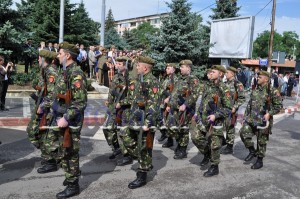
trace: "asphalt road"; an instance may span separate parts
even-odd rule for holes
[[[236,142],[233,155],[221,155],[220,175],[209,178],[203,178],[204,171],[200,170],[199,163],[202,157],[190,141],[188,151],[188,158],[181,160],[173,160],[174,151],[167,149],[163,149],[156,141],[154,145],[153,162],[154,168],[148,175],[148,184],[142,188],[131,190],[127,188],[128,183],[135,179],[135,171],[138,167],[137,163],[123,167],[115,167],[115,160],[109,160],[110,149],[99,131],[99,127],[87,127],[83,129],[82,134],[80,157],[80,162],[82,173],[80,180],[81,194],[73,198],[125,198],[145,198],[149,199],[164,198],[209,198],[213,199],[234,198],[268,198],[272,199],[283,198],[300,198],[300,156],[299,151],[300,129],[299,120],[290,115],[276,120],[267,150],[267,156],[264,160],[264,167],[259,170],[251,170],[249,165],[243,164],[243,159],[248,153],[237,135]],[[64,188],[62,184],[64,177],[62,170],[47,174],[39,174],[35,171],[40,165],[40,152],[32,147],[27,139],[23,126],[18,129],[0,128],[0,139],[3,143],[0,147],[0,198],[15,199],[55,198],[55,194]],[[156,139],[161,135],[157,132]]]

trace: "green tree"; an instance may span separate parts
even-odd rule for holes
[[[105,33],[105,38],[104,40],[105,46],[108,50],[112,45],[115,45],[117,49],[125,49],[127,46],[123,39],[120,37],[115,28],[113,28],[111,29],[106,32]]]
[[[97,41],[99,32],[100,24],[93,21],[89,16],[87,12],[83,3],[82,1],[78,6],[78,8],[75,8],[73,12],[75,14],[71,15],[71,19],[70,30],[66,36],[65,34],[65,39],[73,43],[78,43],[83,44],[86,46],[90,45],[94,45]]]
[[[110,29],[115,28],[115,22],[113,14],[111,9],[109,9],[105,22],[105,31],[109,31]]]
[[[184,59],[188,59],[192,60],[195,66],[193,73],[199,77],[203,76],[203,69],[206,67],[199,67],[202,65],[203,49],[208,48],[203,39],[204,31],[200,29],[200,23],[202,20],[201,16],[195,14],[191,12],[191,4],[186,1],[188,0],[172,0],[172,2],[167,4],[171,11],[168,17],[162,19],[162,25],[160,30],[158,34],[154,36],[150,36],[151,41],[151,45],[150,56],[154,58],[158,62],[154,69],[157,70],[164,70],[165,66],[165,63],[172,62],[179,62]]]
[[[159,30],[160,29],[156,28],[149,23],[151,22],[145,22],[141,24],[137,26],[137,28],[130,31],[135,39],[135,42],[131,44],[133,45],[132,48],[136,49],[140,48],[145,49],[149,49],[150,47],[150,43],[149,36],[157,34]]]
[[[258,34],[258,36],[254,42],[253,47],[253,57],[256,58],[260,57],[263,58],[268,57],[269,45],[270,33],[271,32],[266,30],[262,33]],[[279,33],[275,32],[274,34],[273,47],[273,51],[283,51],[284,49],[284,47],[282,45],[282,37]]]
[[[11,8],[12,4],[12,0],[2,0],[0,6],[0,19],[1,17],[0,24],[0,53],[1,55],[5,55],[5,57],[15,62],[20,55],[22,51],[22,45],[21,47],[22,42],[22,38],[21,36],[22,34],[17,30],[21,30],[17,27],[17,23],[16,20],[19,16],[19,13],[14,10]]]
[[[132,31],[127,30],[129,29],[124,29],[126,30],[124,31],[122,37],[127,46],[128,49],[130,50],[137,49],[134,47],[136,47],[138,43],[138,39],[135,36]]]
[[[209,16],[210,18],[214,20],[217,19],[230,18],[234,17],[238,17],[239,15],[237,14],[240,9],[240,7],[237,7],[237,1],[235,0],[216,0],[216,8],[212,8],[213,14]]]

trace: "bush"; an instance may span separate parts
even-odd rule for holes
[[[37,77],[38,79],[39,73],[39,69],[40,71],[39,67],[33,67],[29,73],[28,74],[26,73],[16,73],[12,74],[11,79],[12,79],[12,83],[20,86],[24,86],[25,85],[29,82],[36,79]]]

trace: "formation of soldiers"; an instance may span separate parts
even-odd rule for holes
[[[238,109],[245,101],[245,94],[243,86],[235,77],[236,69],[232,67],[225,68],[220,65],[214,65],[207,72],[208,82],[201,82],[192,74],[193,64],[190,60],[183,60],[178,64],[172,63],[166,64],[166,78],[160,82],[151,72],[156,60],[146,56],[140,56],[132,63],[129,57],[117,57],[115,65],[117,72],[114,76],[109,89],[106,118],[102,128],[108,144],[113,149],[109,159],[118,159],[115,165],[120,166],[131,164],[138,159],[139,167],[136,174],[136,179],[127,185],[131,190],[143,186],[147,183],[147,173],[153,169],[152,160],[152,152],[155,132],[159,130],[162,136],[157,141],[162,142],[167,139],[162,147],[169,148],[173,146],[175,141],[174,159],[178,160],[187,158],[187,148],[191,133],[191,140],[203,155],[200,165],[206,178],[219,174],[220,154],[232,154],[235,136],[235,127]],[[56,198],[66,198],[79,194],[79,140],[84,117],[84,110],[87,104],[86,79],[84,73],[74,64],[79,50],[73,45],[63,41],[60,45],[59,55],[48,51],[40,51],[39,62],[42,72],[40,80],[35,87],[37,91],[35,110],[27,129],[28,136],[33,145],[41,149],[43,161],[37,173],[46,173],[56,171],[59,165],[64,169],[66,178],[62,185],[67,186],[65,190],[57,194]],[[240,134],[245,147],[249,150],[249,155],[244,159],[247,163],[257,156],[257,162],[250,167],[254,169],[262,168],[268,139],[271,132],[273,115],[278,113],[282,107],[282,103],[279,92],[270,86],[270,73],[261,70],[258,80],[259,87],[252,92],[246,111]],[[252,139],[255,134],[257,138],[257,145],[255,149]],[[132,65],[136,71],[137,76],[131,75]],[[176,76],[175,71],[179,64],[180,74]],[[197,110],[196,106],[199,95],[201,100]],[[63,66],[63,70],[57,68],[58,63]],[[225,74],[227,80],[225,84],[222,80]],[[204,85],[202,91],[200,85]]]

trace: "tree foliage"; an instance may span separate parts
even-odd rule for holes
[[[105,22],[105,31],[109,31],[111,29],[115,28],[115,22],[113,14],[111,9],[109,9]]]
[[[273,51],[278,51],[285,52],[287,56],[287,57],[291,57],[293,55],[294,51],[294,44],[296,48],[295,53],[296,57],[300,57],[300,47],[299,36],[293,31],[287,31],[282,33],[284,34],[281,34],[275,31],[274,35],[273,44]],[[258,36],[254,42],[253,49],[253,57],[256,58],[260,57],[263,58],[268,57],[269,43],[270,35],[270,31],[265,31],[262,33],[258,34]]]
[[[216,7],[214,8],[212,8],[213,14],[209,16],[210,18],[214,20],[217,19],[230,18],[234,17],[238,17],[239,15],[237,14],[240,9],[240,7],[237,7],[237,0],[216,0]]]
[[[172,2],[167,4],[171,11],[168,17],[162,18],[162,25],[160,30],[158,34],[150,37],[151,39],[151,49],[150,54],[154,59],[158,61],[155,70],[164,70],[165,66],[165,63],[171,62],[175,62],[179,63],[182,59],[188,59],[192,60],[195,66],[194,73],[199,77],[203,76],[203,71],[204,67],[200,67],[203,63],[203,50],[208,47],[203,39],[204,32],[201,28],[200,23],[202,20],[201,16],[191,12],[191,4],[186,1],[188,0],[172,0]]]

